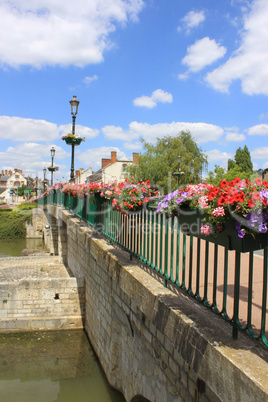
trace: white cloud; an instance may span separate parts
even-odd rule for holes
[[[130,21],[137,21],[139,13],[144,5],[143,0],[78,0],[74,3],[70,0],[27,0],[2,0],[0,4],[0,36],[5,39],[0,42],[0,60],[3,66],[8,65],[14,67],[25,65],[40,67],[44,65],[69,65],[84,66],[88,64],[101,62],[103,58],[103,52],[113,46],[108,35],[116,29],[118,24],[123,25]]]
[[[224,130],[220,127],[212,124],[202,123],[173,122],[171,123],[160,123],[151,125],[147,123],[139,123],[135,121],[129,124],[129,129],[124,131],[121,127],[111,126],[106,126],[101,129],[107,139],[112,140],[122,140],[128,142],[135,140],[137,140],[142,137],[149,142],[155,143],[157,138],[161,138],[167,135],[175,136],[182,131],[190,131],[193,136],[198,143],[204,143],[210,141],[217,141],[223,134]]]
[[[261,148],[256,148],[252,151],[251,152],[251,157],[257,159],[267,159],[268,157],[268,147],[259,147]]]
[[[215,89],[222,92],[228,92],[231,83],[235,80],[241,80],[242,91],[248,95],[259,94],[268,95],[268,33],[268,4],[267,0],[254,0],[251,5],[251,11],[245,16],[244,23],[244,29],[242,33],[241,44],[232,57],[223,65],[206,75],[206,81]]]
[[[226,52],[226,48],[224,46],[220,46],[215,40],[208,37],[201,38],[203,39],[198,40],[192,45],[187,48],[187,55],[183,58],[182,63],[187,66],[190,71],[195,72],[199,71],[205,67],[211,64],[220,58],[223,57]]]
[[[133,100],[133,104],[136,106],[141,107],[145,107],[150,109],[155,107],[157,104],[151,97],[147,96],[143,96],[136,98]]]
[[[85,166],[89,166],[93,168],[95,170],[97,170],[101,168],[101,159],[104,158],[110,158],[111,156],[111,151],[116,151],[117,153],[117,159],[127,159],[125,153],[120,150],[119,148],[115,147],[103,147],[105,146],[97,148],[92,149],[88,149],[84,152],[77,152],[77,159],[81,161]]]
[[[268,124],[260,124],[249,128],[248,130],[248,134],[251,135],[268,135]]]
[[[10,147],[4,152],[0,152],[0,157],[2,168],[3,170],[7,166],[11,167],[11,169],[18,168],[23,170],[24,174],[29,174],[31,173],[35,175],[39,172],[39,176],[43,175],[43,168],[51,165],[51,152],[50,154],[51,145],[45,145],[38,143],[32,142],[20,144],[14,147]],[[56,166],[60,166],[60,171],[63,166],[58,164],[58,160],[63,160],[68,154],[64,149],[58,146],[53,145],[56,151],[55,155],[54,164]]]
[[[82,126],[78,124],[79,125],[75,125],[75,132],[77,135],[81,137],[85,137],[86,139],[90,139],[94,138],[99,135],[99,130],[95,129],[92,129],[88,127]],[[67,134],[72,132],[72,124],[68,124],[64,125],[60,125],[59,128],[59,132],[62,134]]]
[[[216,149],[212,149],[214,150],[207,151],[205,152],[208,157],[208,162],[219,162],[219,160],[222,164],[223,162],[227,164],[228,159],[231,159],[233,156],[233,154]]]
[[[18,142],[19,141],[25,142],[38,141],[52,141],[58,138],[59,134],[58,125],[48,122],[44,120],[38,120],[26,118],[5,116],[0,116],[0,139],[6,139]]]
[[[205,15],[204,11],[200,11],[196,12],[195,11],[191,11],[187,13],[184,18],[181,19],[183,27],[185,28],[187,33],[189,33],[192,28],[195,28],[201,24],[205,19]],[[183,28],[179,27],[178,26],[178,31],[179,31]]]
[[[133,143],[124,143],[124,148],[130,150],[134,151],[133,152],[141,150],[143,147],[141,142],[137,141]]]
[[[9,140],[16,142],[47,142],[59,139],[60,134],[66,134],[72,130],[72,125],[70,124],[58,126],[56,124],[41,120],[17,117],[15,116],[0,116],[0,139],[4,139]],[[93,129],[80,125],[76,125],[76,133],[82,137],[89,138],[94,138],[99,134],[99,130]]]
[[[83,82],[87,85],[89,85],[94,81],[98,80],[98,76],[96,75],[92,75],[94,76],[86,76],[83,80]]]
[[[226,134],[225,140],[229,142],[241,142],[245,141],[245,137],[246,138],[244,134],[240,134],[236,132],[230,132]]]
[[[164,103],[172,103],[173,101],[173,97],[171,93],[166,92],[161,89],[157,89],[150,95],[152,96],[143,96],[133,99],[133,103],[135,106],[151,108],[155,107],[159,102]]]

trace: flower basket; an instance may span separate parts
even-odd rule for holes
[[[48,167],[47,169],[51,172],[57,171],[56,170],[56,168],[54,167]]]
[[[196,237],[225,247],[229,250],[235,250],[241,252],[249,252],[262,249],[268,247],[268,233],[253,233],[251,234],[247,233],[243,238],[238,237],[235,227],[236,219],[231,219],[224,224],[223,231],[216,233],[212,233],[206,236],[200,232],[200,229],[204,223],[203,220],[205,215],[196,210],[190,209],[181,209],[179,213],[177,213],[180,225],[180,229],[182,232]]]
[[[76,146],[80,145],[83,140],[82,138],[81,138],[65,137],[64,140],[66,143],[66,144],[70,145],[74,145]]]

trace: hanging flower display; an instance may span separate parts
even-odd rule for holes
[[[85,139],[84,137],[80,137],[71,133],[70,133],[66,135],[62,135],[61,138],[63,140],[69,145],[80,145],[82,141],[85,141]]]
[[[194,185],[190,184],[184,188],[178,189],[164,197],[162,201],[158,204],[157,212],[165,212],[171,215],[177,215],[182,218],[191,210],[193,215],[195,210],[201,213],[203,224],[200,228],[200,232],[206,236],[213,234],[222,232],[228,222],[232,222],[233,227],[236,229],[238,237],[242,238],[247,234],[253,235],[266,233],[268,228],[268,183],[257,178],[253,183],[248,179],[242,180],[238,177],[229,182],[223,179],[218,187],[211,184],[205,183]]]

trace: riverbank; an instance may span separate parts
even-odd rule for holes
[[[38,206],[34,203],[24,203],[15,206],[11,208],[3,208],[3,205],[0,211],[0,239],[9,239],[26,238],[26,222],[31,220],[32,216],[32,209]]]

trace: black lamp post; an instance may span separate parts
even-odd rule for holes
[[[76,116],[78,112],[78,107],[80,102],[77,100],[76,96],[73,96],[73,99],[70,101],[72,118],[72,134],[75,135],[75,124]],[[74,181],[74,149],[75,145],[76,144],[72,143],[72,149],[71,162],[70,181]]]
[[[180,176],[184,174],[184,172],[181,172],[180,166],[181,162],[181,158],[180,154],[177,158],[178,162],[178,172],[175,172],[174,174],[177,178],[178,183],[178,187],[179,189],[180,180]]]
[[[51,153],[52,162],[51,167],[52,167],[51,172],[51,186],[53,186],[53,176],[54,164],[55,150],[53,146],[50,151]]]
[[[43,183],[44,191],[45,193],[46,187],[46,175],[47,169],[45,168],[43,168],[44,179]]]

